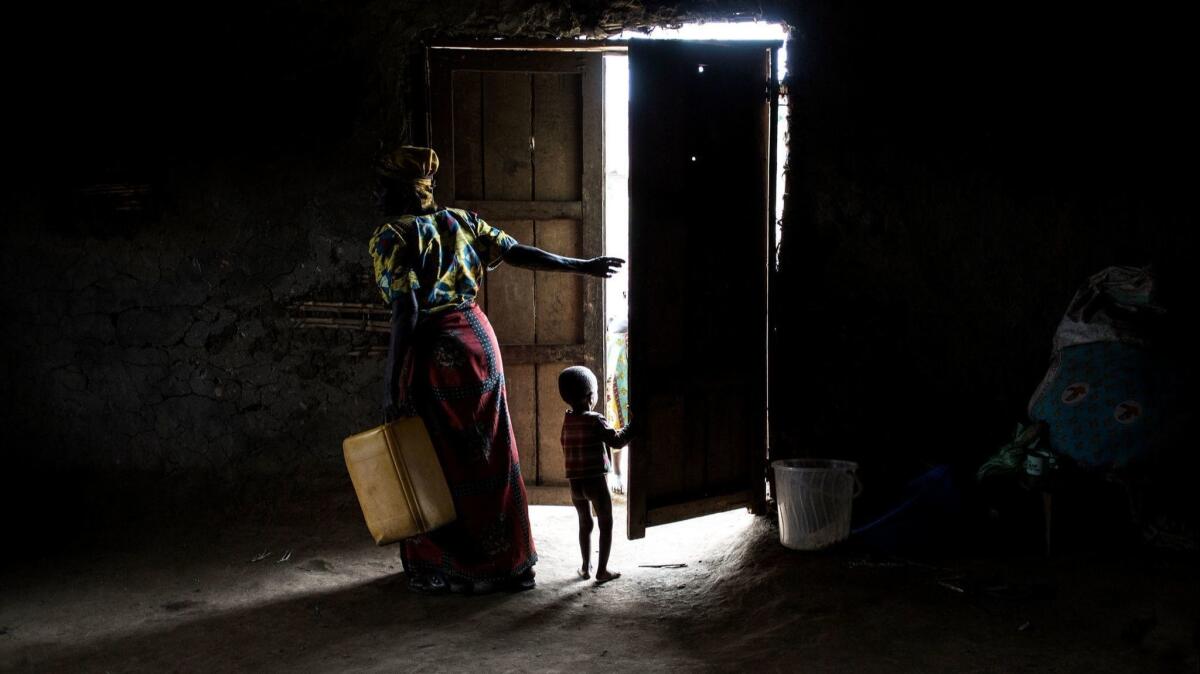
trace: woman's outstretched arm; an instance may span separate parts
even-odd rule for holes
[[[560,256],[533,246],[518,244],[508,249],[504,256],[505,261],[515,266],[527,269],[545,271],[563,271],[605,278],[613,276],[625,263],[624,259],[613,257],[599,257],[588,259],[582,259]]]
[[[401,406],[408,407],[407,391],[401,390],[404,384],[399,380],[418,315],[417,304],[414,292],[410,291],[398,296],[392,303],[389,348],[385,369],[385,389],[383,406],[385,422],[389,422],[403,415]]]

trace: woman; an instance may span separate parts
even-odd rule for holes
[[[563,257],[523,244],[468,211],[438,207],[433,198],[433,178],[439,162],[433,149],[405,146],[384,155],[378,162],[380,206],[387,221],[376,229],[369,244],[378,286],[391,308],[391,339],[385,374],[384,418],[389,421],[405,413],[418,413],[426,424],[445,473],[456,507],[457,521],[438,530],[401,542],[401,557],[412,588],[429,592],[532,588],[537,558],[529,526],[526,493],[507,405],[502,363],[496,339],[486,315],[473,303],[485,270],[504,262],[528,269],[571,272],[608,278],[625,262],[610,256],[585,260]]]

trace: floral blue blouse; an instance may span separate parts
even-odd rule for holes
[[[513,237],[488,224],[474,213],[458,209],[446,208],[427,215],[404,217],[376,228],[369,244],[377,285],[386,303],[390,304],[399,294],[414,290],[421,312],[434,313],[467,304],[476,298],[485,271],[495,268],[502,262],[504,253],[518,243]]]

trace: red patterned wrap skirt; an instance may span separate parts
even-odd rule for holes
[[[483,311],[473,304],[423,317],[415,330],[407,375],[409,396],[426,424],[449,485],[457,513],[456,521],[430,533],[402,541],[400,554],[407,574],[440,572],[449,579],[500,582],[513,579],[531,568],[537,561],[529,520],[527,494],[520,470],[517,446],[507,406],[502,360],[494,332]]]

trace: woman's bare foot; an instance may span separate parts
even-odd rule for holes
[[[590,567],[586,568],[580,568],[576,570],[576,574],[580,580],[586,580],[591,578]]]
[[[603,570],[596,573],[596,584],[602,584],[621,577],[619,572],[607,570]]]

